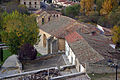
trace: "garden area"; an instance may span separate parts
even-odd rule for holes
[[[8,49],[4,49],[6,50],[3,50],[3,61],[0,61],[0,65],[2,65],[7,58],[12,55],[10,51]]]

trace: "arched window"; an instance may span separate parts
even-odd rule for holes
[[[46,36],[47,35],[43,34],[43,47],[46,47]]]

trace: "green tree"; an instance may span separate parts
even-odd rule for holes
[[[109,13],[108,18],[109,23],[110,21],[111,26],[113,26],[117,24],[118,25],[119,25],[120,17],[120,5],[118,8],[113,11]]]
[[[21,4],[17,6],[17,11],[19,11],[19,13],[26,14],[28,14],[28,9],[25,5],[21,5]]]
[[[99,18],[99,13],[96,11],[91,11],[88,16],[89,20],[93,23],[97,23],[97,22]]]
[[[105,26],[106,28],[107,23],[107,19],[103,16],[102,16],[98,19],[97,24],[98,24],[102,26]]]
[[[103,4],[104,0],[96,0],[97,11],[100,12],[101,7],[102,9],[102,2]]]
[[[79,13],[80,7],[80,5],[78,4],[74,4],[76,5],[66,7],[64,11],[64,14],[68,16],[73,17],[77,16],[80,12]]]
[[[2,39],[3,42],[7,44],[6,45],[10,46],[9,47],[9,49],[11,52],[12,53],[16,54],[17,52],[23,44],[27,43],[33,45],[37,43],[35,42],[37,42],[39,38],[38,33],[39,35],[39,29],[36,22],[36,18],[33,16],[28,16],[24,14],[23,15],[19,13],[16,11],[10,14],[7,14],[3,19],[3,23],[2,27],[3,29],[1,33]]]
[[[3,17],[2,19],[3,10],[0,6],[0,33],[2,29],[2,25]],[[0,36],[0,43],[1,41],[1,34]]]

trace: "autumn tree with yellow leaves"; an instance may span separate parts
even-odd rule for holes
[[[81,12],[87,15],[88,14],[90,14],[88,13],[94,10],[94,0],[81,0],[80,3],[81,8],[80,9]]]
[[[9,46],[9,51],[10,49],[11,53],[16,54],[18,50],[19,50],[22,45],[27,43],[32,45],[36,44],[37,40],[38,42],[39,36],[39,29],[36,22],[36,18],[33,16],[29,16],[24,14],[20,14],[20,13],[16,11],[10,14],[5,13],[5,16],[3,18],[2,31],[0,33],[2,37],[2,42],[6,43],[7,46]]]
[[[104,0],[103,4],[102,5],[102,9],[100,10],[100,14],[103,15],[107,15],[111,12],[114,7],[118,5],[118,4],[117,0]]]
[[[120,43],[120,26],[114,26],[112,30],[113,35],[112,39],[115,44],[118,43]]]

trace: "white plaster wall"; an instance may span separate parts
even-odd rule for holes
[[[68,44],[66,40],[65,42],[65,53],[67,57],[69,52],[70,49]]]
[[[74,65],[75,65],[75,55],[72,50],[69,46],[66,40],[65,43],[65,53],[68,58],[70,63]],[[73,59],[73,60],[72,61],[72,59]]]
[[[41,53],[42,55],[45,55],[48,54],[48,47],[47,47],[47,42],[46,42],[46,47],[43,46],[43,34],[45,34],[46,35],[46,37],[48,39],[51,35],[48,34],[48,33],[44,32],[43,30],[39,29],[39,35],[41,35],[41,37],[40,37],[40,42],[37,45],[35,45],[36,50],[37,49],[38,52]],[[47,40],[46,41],[47,41]]]
[[[85,68],[80,64],[80,72],[85,72]]]
[[[69,60],[69,61],[71,64],[76,65],[77,71],[79,71],[79,72],[85,72],[85,68],[79,63],[79,60],[76,57],[74,53],[70,47],[67,41],[65,41],[65,53]],[[73,58],[73,61],[72,61],[72,58]],[[77,62],[76,64],[75,62]],[[76,61],[77,60],[77,61]]]

